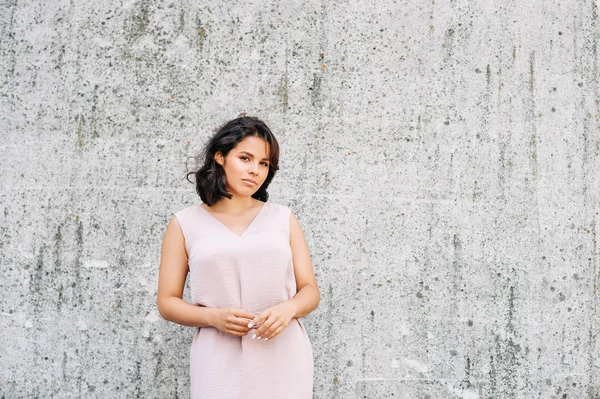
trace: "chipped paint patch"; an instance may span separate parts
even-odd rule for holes
[[[420,373],[426,373],[429,371],[428,366],[417,361],[412,359],[404,358],[403,359],[403,363],[408,366]]]
[[[101,260],[89,259],[87,260],[83,260],[82,264],[84,268],[93,269],[102,269],[107,268],[111,265],[105,260]]]
[[[477,393],[470,390],[466,390],[454,387],[452,384],[448,383],[447,382],[446,386],[450,392],[462,399],[479,399],[480,396]]]
[[[157,310],[151,310],[147,315],[144,320],[147,322],[152,323],[154,323],[162,319],[161,318],[161,317]]]

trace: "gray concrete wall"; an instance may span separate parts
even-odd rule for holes
[[[315,398],[600,398],[599,285],[600,139],[598,6],[592,1],[400,1],[320,2],[70,1],[5,1],[0,3],[1,163],[0,398],[189,398],[188,356],[193,330],[162,321],[154,305],[162,233],[174,212],[199,201],[190,184],[182,180],[185,158],[196,153],[218,125],[242,112],[263,117],[282,144],[281,170],[271,187],[272,200],[292,207],[305,228],[322,293],[321,306],[305,320],[315,352]]]

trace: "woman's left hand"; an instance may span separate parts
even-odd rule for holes
[[[258,324],[259,326],[255,331],[252,337],[254,339],[267,341],[275,337],[284,330],[295,315],[295,305],[288,300],[280,303],[267,309],[253,319],[248,326],[251,328]]]

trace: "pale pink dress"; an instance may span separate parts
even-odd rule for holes
[[[240,236],[236,235],[199,204],[185,208],[175,214],[183,232],[188,258],[192,304],[215,308],[238,307],[257,315],[267,308],[291,298],[297,293],[291,252],[289,227],[290,209],[281,205],[266,202],[245,232]],[[243,337],[235,337],[212,327],[198,328],[192,342],[190,356],[191,399],[312,399],[313,381],[313,356],[312,347],[302,322],[298,319],[293,319],[278,336],[266,342],[252,339],[253,331]]]

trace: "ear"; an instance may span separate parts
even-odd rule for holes
[[[223,166],[224,160],[222,153],[219,151],[217,152],[216,152],[214,156],[214,160],[220,165]]]

